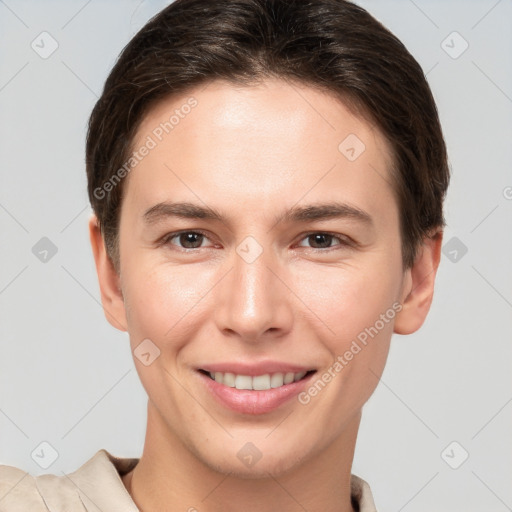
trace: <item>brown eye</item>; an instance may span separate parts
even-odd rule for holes
[[[166,237],[165,243],[168,244],[177,245],[184,249],[196,249],[202,247],[204,241],[206,237],[202,233],[196,232],[184,232],[172,234]],[[172,241],[177,240],[177,243]]]
[[[313,248],[326,248],[331,246],[331,243],[333,239],[333,235],[323,234],[313,234],[315,235],[310,235],[308,238]]]
[[[319,233],[312,233],[303,238],[303,242],[304,241],[308,241],[309,245],[303,245],[302,241],[300,245],[304,247],[309,247],[315,249],[327,249],[333,247],[337,245],[343,245],[344,241],[340,237],[327,233],[317,232]],[[338,242],[333,244],[334,241]]]

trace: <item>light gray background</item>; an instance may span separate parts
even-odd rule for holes
[[[120,456],[141,456],[146,418],[146,397],[132,362],[127,335],[114,330],[104,318],[86,229],[90,211],[86,194],[84,147],[86,120],[120,51],[138,29],[166,3],[161,1],[46,1],[0,0],[0,120],[1,181],[0,194],[1,258],[0,281],[0,463],[15,465],[33,474],[70,472],[103,447]],[[512,271],[512,115],[512,0],[451,1],[364,1],[359,2],[395,33],[422,65],[436,97],[448,146],[453,176],[446,207],[447,221],[445,244],[454,236],[467,247],[467,254],[443,254],[433,307],[425,325],[416,335],[395,337],[382,382],[366,406],[352,471],[369,481],[381,511],[512,511],[512,394],[511,369]],[[43,30],[49,32],[60,47],[44,60],[30,46]],[[46,471],[30,456],[44,440],[54,447],[59,456]],[[59,251],[44,264],[31,250],[42,237],[48,237]],[[450,467],[461,462],[464,449],[470,456],[457,470]],[[450,57],[463,49],[464,39],[470,47],[456,59]]]

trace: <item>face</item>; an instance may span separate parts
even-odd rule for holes
[[[111,296],[108,306],[117,327],[128,330],[136,367],[149,399],[149,431],[177,442],[202,462],[220,471],[249,475],[284,472],[325,452],[358,424],[361,408],[372,393],[383,370],[392,333],[411,287],[411,271],[402,267],[399,213],[390,178],[391,154],[383,135],[333,97],[306,86],[291,85],[279,80],[270,80],[256,87],[238,87],[219,81],[161,102],[144,118],[134,142],[134,149],[148,147],[126,179],[121,215],[119,297]],[[243,458],[262,455],[257,464],[244,464]],[[103,295],[109,280],[100,272]]]

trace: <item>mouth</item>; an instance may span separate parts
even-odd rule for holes
[[[251,376],[229,372],[209,371],[200,369],[199,372],[213,380],[219,384],[240,390],[266,391],[272,389],[280,388],[299,381],[304,380],[317,371],[313,370],[294,372],[284,372],[269,373]]]
[[[303,391],[310,382],[317,370],[307,370],[298,367],[286,369],[296,371],[274,371],[270,373],[262,373],[255,368],[240,368],[243,372],[235,373],[231,368],[223,366],[221,372],[219,368],[208,368],[198,369],[197,373],[207,394],[222,407],[236,413],[246,415],[263,415],[279,409]]]

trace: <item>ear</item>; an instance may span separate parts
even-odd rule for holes
[[[398,334],[410,334],[418,330],[424,322],[430,308],[433,296],[435,279],[440,260],[443,233],[440,229],[432,236],[425,238],[412,267],[406,270],[404,278],[404,282],[402,298],[402,309],[395,318],[394,332]]]
[[[97,272],[101,295],[101,299],[105,315],[109,323],[114,327],[122,331],[127,331],[127,325],[124,301],[120,284],[120,278],[114,267],[110,258],[107,253],[97,218],[93,213],[89,221],[89,234]]]

